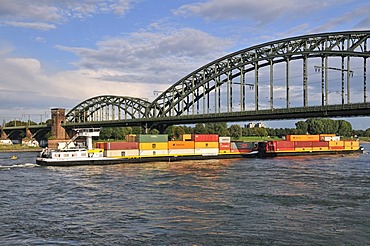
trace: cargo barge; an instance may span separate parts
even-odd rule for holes
[[[354,140],[343,140],[338,136],[334,134],[321,134],[317,135],[287,135],[284,140],[276,141],[259,142],[258,147],[258,157],[292,156],[311,155],[328,155],[358,153],[363,153],[364,148],[360,146],[358,141]]]
[[[232,142],[230,137],[220,137],[216,134],[183,134],[181,140],[168,140],[168,135],[164,134],[152,135],[129,135],[125,142],[97,142],[94,149],[92,146],[92,136],[99,136],[100,129],[91,128],[93,129],[75,129],[76,135],[69,141],[60,146],[56,149],[44,149],[36,159],[36,163],[43,166],[63,166],[86,165],[105,165],[131,163],[160,162],[164,162],[191,160],[226,159],[237,158],[256,157],[258,153],[258,143],[248,142]],[[81,136],[86,137],[86,146],[75,146],[74,141]]]

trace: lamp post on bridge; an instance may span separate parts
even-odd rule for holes
[[[320,72],[321,70],[322,76],[322,106],[324,106],[324,100],[327,107],[328,103],[328,93],[329,95],[328,87],[328,83],[327,72],[328,68],[330,70],[341,71],[342,75],[342,82],[341,95],[342,105],[344,105],[345,97],[346,94],[347,96],[347,102],[349,105],[350,101],[350,77],[353,77],[354,73],[353,70],[349,70],[349,64],[347,64],[347,69],[344,68],[344,63],[342,60],[342,68],[339,68],[322,65],[323,66],[314,66],[315,72]],[[344,93],[344,72],[347,72],[347,94]],[[324,87],[325,89],[325,95],[324,92]]]
[[[45,114],[22,114],[22,117],[24,117],[28,116],[28,123],[27,124],[29,127],[30,123],[31,116],[40,116],[40,123],[42,123],[42,117],[47,115]]]

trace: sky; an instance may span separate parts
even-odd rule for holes
[[[179,80],[200,67],[225,55],[262,43],[301,35],[328,32],[370,29],[370,2],[366,0],[312,0],[308,1],[296,0],[185,0],[181,1],[159,0],[16,0],[0,0],[0,120],[10,121],[16,119],[24,121],[28,119],[38,122],[50,117],[50,108],[63,108],[67,111],[86,99],[101,95],[115,95],[145,98],[151,101],[155,99],[154,91],[163,91]],[[359,117],[349,119],[354,129],[370,129],[370,118]],[[268,121],[264,124],[270,127],[294,127],[295,121]]]

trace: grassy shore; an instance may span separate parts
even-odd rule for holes
[[[40,151],[43,149],[39,147],[34,147],[24,146],[19,144],[15,144],[13,145],[0,145],[0,152],[31,152],[36,151],[34,152]]]

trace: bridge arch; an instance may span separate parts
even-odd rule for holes
[[[147,109],[150,104],[150,102],[140,98],[120,96],[110,95],[102,95],[100,96],[92,97],[80,103],[72,109],[66,114],[66,121],[70,123],[78,123],[94,121],[100,121],[123,120],[139,118],[145,118]]]
[[[151,103],[149,111],[155,117],[162,117],[216,113],[233,112],[236,103],[238,107],[237,111],[260,110],[261,99],[267,99],[267,107],[272,110],[276,107],[274,100],[277,86],[274,71],[277,65],[285,76],[284,83],[280,83],[279,89],[284,88],[284,92],[280,92],[279,96],[284,98],[285,104],[281,107],[290,109],[292,98],[296,99],[296,93],[292,93],[292,88],[291,84],[293,79],[291,73],[298,67],[292,65],[292,61],[301,61],[299,68],[301,75],[299,87],[302,107],[309,107],[309,101],[310,84],[309,73],[309,61],[314,61],[315,69],[320,72],[317,79],[319,84],[317,92],[310,97],[315,98],[320,97],[318,105],[325,106],[329,105],[329,94],[335,92],[339,98],[340,104],[349,104],[351,92],[351,58],[360,59],[355,62],[361,63],[363,74],[361,86],[363,102],[367,103],[367,59],[370,55],[368,48],[370,31],[351,31],[347,32],[327,33],[301,36],[274,41],[247,48],[225,56],[210,63],[196,70],[178,81],[160,95]],[[340,70],[339,82],[335,89],[330,85],[328,77],[329,69]],[[248,87],[252,93],[250,97],[252,108],[248,108],[247,93]],[[261,83],[261,70],[265,75],[267,83]],[[330,61],[337,67],[330,67]],[[335,57],[334,61],[328,59]],[[336,95],[330,94],[331,98]]]

